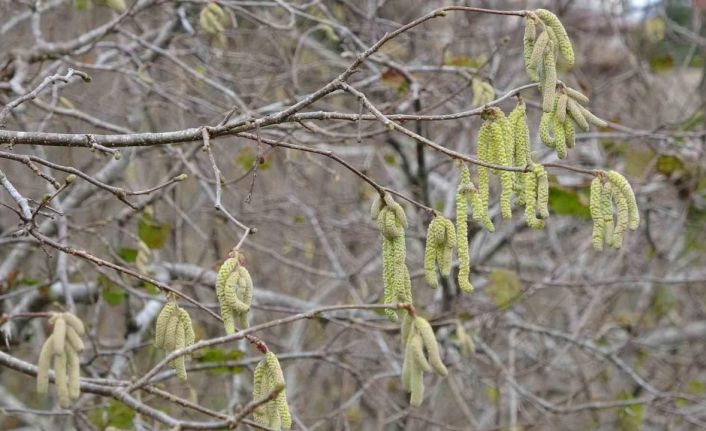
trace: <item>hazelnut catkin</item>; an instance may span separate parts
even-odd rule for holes
[[[44,394],[48,391],[49,381],[49,370],[53,360],[56,392],[58,396],[60,406],[67,409],[72,401],[80,398],[80,362],[78,354],[85,347],[80,339],[85,330],[82,322],[74,314],[67,313],[56,313],[49,319],[54,326],[52,334],[45,341],[41,349],[38,361],[37,384],[37,393]]]

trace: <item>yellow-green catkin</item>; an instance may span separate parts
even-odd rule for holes
[[[544,113],[553,111],[557,80],[555,56],[552,49],[549,49],[545,54],[543,62],[543,68],[542,93],[543,99],[542,106]]]
[[[603,249],[604,222],[603,211],[603,185],[600,176],[596,176],[591,182],[590,191],[590,201],[589,208],[593,223],[592,238],[593,248],[600,251]]]
[[[454,225],[451,221],[441,216],[437,215],[430,223],[428,229],[426,242],[424,263],[425,273],[425,277],[428,283],[434,288],[438,287],[438,282],[436,278],[436,268],[438,267],[440,274],[445,277],[450,275],[452,260],[452,253],[453,249],[456,245],[456,237]]]
[[[627,202],[628,208],[628,226],[631,230],[635,230],[638,228],[640,221],[639,211],[633,190],[626,178],[616,171],[608,171],[608,177],[611,183],[615,185],[620,194],[624,196]]]
[[[572,99],[568,99],[567,104],[567,109],[569,113],[578,126],[584,131],[588,131],[589,127],[588,123],[583,113],[584,112],[581,107],[576,101]]]
[[[37,392],[44,395],[48,390],[49,382],[48,373],[53,360],[55,379],[55,387],[61,407],[68,408],[73,400],[79,399],[80,393],[80,364],[79,353],[84,347],[80,337],[84,332],[83,324],[73,313],[56,313],[49,319],[54,326],[52,334],[45,341],[41,349],[38,361],[37,384]]]
[[[423,373],[434,370],[439,375],[446,376],[449,372],[441,360],[437,342],[432,328],[426,320],[420,316],[406,318],[403,333],[404,358],[402,372],[402,384],[405,390],[410,392],[410,404],[415,407],[422,404],[424,390],[423,379]],[[424,350],[426,350],[428,358],[424,356]]]
[[[556,15],[550,11],[545,9],[536,9],[534,12],[545,24],[551,28],[556,38],[558,44],[558,48],[565,60],[568,66],[572,66],[575,61],[575,57],[571,42],[565,29]]]
[[[471,180],[469,168],[465,163],[461,163],[460,168],[460,178],[456,196],[456,238],[459,262],[458,281],[459,288],[465,292],[469,293],[473,291],[473,287],[470,281],[470,261],[469,250],[468,227],[467,216],[468,218],[468,205],[471,198],[471,194],[474,188]]]
[[[549,217],[548,202],[549,190],[548,177],[544,167],[540,164],[535,164],[533,167],[533,171],[537,179],[537,211],[541,219],[546,219]]]
[[[527,173],[524,186],[524,190],[525,212],[524,211],[525,220],[528,226],[533,229],[540,229],[544,227],[544,221],[539,219],[536,216],[537,202],[537,176],[536,178],[533,168],[532,171]]]
[[[584,105],[588,104],[590,100],[589,99],[589,98],[579,91],[571,88],[567,86],[565,90],[568,96],[574,99],[580,103]]]
[[[513,149],[514,153],[513,162],[514,166],[519,167],[526,167],[529,162],[530,150],[530,138],[526,115],[526,106],[523,98],[518,96],[518,101],[516,106],[508,117],[513,130]],[[516,195],[516,202],[519,206],[524,204],[524,186],[527,173],[523,172],[514,172],[514,180],[513,189]]]
[[[539,81],[536,64],[532,64],[532,55],[536,39],[536,27],[534,19],[532,16],[528,15],[525,20],[525,29],[523,41],[524,49],[524,58],[526,71],[531,80],[536,82]]]
[[[564,124],[559,120],[558,111],[558,97],[555,103],[555,108],[553,120],[554,139],[556,152],[559,159],[564,159],[567,155],[567,148],[566,141]]]
[[[540,139],[547,147],[551,148],[555,148],[555,140],[551,133],[553,122],[554,115],[550,112],[544,112],[541,117],[539,127],[539,133]]]
[[[498,120],[502,129],[502,135],[504,152],[501,164],[504,166],[514,166],[514,155],[515,149],[513,132],[513,128],[509,119],[505,117],[504,113],[501,112]],[[501,215],[504,219],[508,219],[512,218],[511,201],[515,176],[515,172],[504,170],[500,170],[501,190],[501,197],[500,201],[501,209]]]
[[[602,196],[602,208],[604,231],[603,235],[605,244],[609,246],[613,245],[614,218],[613,215],[613,193],[615,192],[613,184],[609,181],[604,184]]]
[[[505,116],[503,112],[498,108],[491,108],[488,112],[486,121],[489,121],[489,141],[490,159],[492,163],[505,166],[512,166],[512,161],[514,154],[514,148],[512,130],[509,120]],[[512,171],[501,170],[498,173],[500,177],[501,185],[500,205],[502,218],[508,219],[512,217],[511,208],[511,199],[513,186],[514,174]]]
[[[199,21],[200,26],[206,31],[211,34],[222,33],[229,24],[229,19],[227,15],[217,3],[213,2],[209,2],[200,12]]]
[[[169,300],[165,305],[158,316],[155,326],[155,339],[154,343],[155,347],[164,349],[168,353],[175,350],[179,350],[192,345],[195,341],[195,335],[191,319],[187,311],[178,306],[173,300]],[[175,370],[175,373],[180,380],[186,381],[187,377],[185,366],[185,355],[182,355],[171,361],[169,365]]]
[[[239,318],[239,325],[246,328],[248,324],[247,315],[251,305],[253,292],[253,287],[252,280],[248,271],[240,262],[241,254],[234,250],[230,257],[220,266],[216,279],[216,295],[219,302],[222,316],[226,333],[231,334],[235,332],[235,317]]]
[[[253,415],[256,422],[262,425],[277,429],[281,428],[286,429],[290,429],[292,424],[292,420],[286,396],[286,386],[283,373],[279,362],[275,354],[268,350],[263,359],[259,362],[254,371],[253,388],[253,401],[260,401],[270,396],[274,391],[279,391],[277,395],[272,399],[259,406],[254,410]]]
[[[535,70],[541,65],[544,58],[546,52],[549,48],[550,40],[547,32],[542,32],[536,40],[532,52],[530,56],[529,63],[533,68]]]
[[[573,119],[568,119],[563,123],[564,127],[564,132],[566,143],[566,147],[569,149],[573,148],[575,144],[575,128]]]
[[[386,193],[383,197],[383,206],[378,210],[371,209],[371,214],[378,212],[377,223],[380,230],[383,242],[382,250],[383,270],[383,300],[384,304],[408,303],[412,302],[411,282],[406,264],[406,249],[404,229],[407,225],[406,215],[400,204],[394,201],[390,195]],[[391,309],[385,309],[386,316],[393,321],[398,320],[397,310]]]
[[[475,344],[472,339],[468,334],[460,320],[456,325],[456,335],[458,339],[460,350],[461,355],[467,358],[472,357],[475,353]]]
[[[472,106],[481,106],[485,105],[494,100],[495,96],[495,91],[492,85],[487,81],[483,79],[476,77],[472,77],[472,89],[473,93]]]
[[[478,198],[473,200],[473,218],[486,228],[489,232],[494,232],[495,228],[490,218],[488,209],[489,205],[489,169],[483,166],[478,166]],[[477,147],[477,158],[481,161],[491,163],[490,152],[490,121],[484,121],[479,132],[479,141]]]

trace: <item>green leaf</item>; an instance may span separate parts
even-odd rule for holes
[[[639,431],[644,419],[644,405],[639,404],[632,405],[620,408],[618,414],[618,419],[619,429],[622,431]],[[626,390],[619,392],[617,400],[632,400],[635,398]]]
[[[110,426],[121,429],[133,429],[134,427],[133,421],[136,414],[134,410],[121,402],[113,399],[106,408],[92,410],[89,416],[93,423],[102,429]]]
[[[239,166],[244,170],[247,171],[253,168],[255,164],[258,160],[257,154],[249,147],[244,147],[237,153],[235,159],[235,163]],[[258,170],[266,171],[272,166],[271,158],[259,157],[259,163]]]
[[[500,309],[506,310],[521,294],[521,285],[519,279],[514,271],[503,269],[499,269],[492,272],[489,277],[488,283],[486,287],[486,292]]]
[[[668,313],[678,305],[678,300],[671,291],[671,290],[662,285],[658,285],[653,293],[650,304],[650,309],[652,313],[654,313],[657,318],[665,317]]]
[[[673,69],[674,63],[673,57],[669,54],[664,54],[660,55],[655,55],[649,59],[649,64],[652,70],[658,73],[663,72],[667,72]]]
[[[151,249],[158,249],[164,246],[170,234],[170,225],[166,223],[161,223],[148,213],[143,212],[143,214],[138,223],[138,237]]]
[[[121,247],[118,251],[117,253],[119,257],[127,263],[134,263],[136,260],[138,250],[134,248],[125,247]]]
[[[143,286],[146,290],[151,296],[157,296],[160,292],[158,288],[153,284],[148,282],[143,282]]]
[[[96,282],[101,289],[101,296],[109,305],[114,306],[120,305],[123,301],[127,295],[124,291],[117,286],[105,276],[101,273],[97,278]]]
[[[557,214],[585,218],[590,218],[590,211],[588,205],[584,203],[579,194],[575,191],[571,189],[555,186],[551,186],[549,190],[549,204],[553,212]]]
[[[656,167],[657,171],[669,177],[670,176],[675,173],[681,172],[685,170],[685,166],[683,161],[679,158],[675,156],[665,155],[660,155],[657,160]]]
[[[227,350],[216,348],[208,348],[201,350],[196,360],[203,363],[223,362],[231,360],[236,360],[240,358],[244,355],[244,352],[236,349],[231,350]],[[215,367],[210,369],[211,372],[220,374],[228,372],[237,374],[243,370],[243,367],[237,366],[232,367]]]
[[[632,149],[626,152],[625,157],[625,172],[630,177],[639,177],[643,176],[647,169],[651,167],[653,161],[656,153],[650,149]]]
[[[90,0],[74,0],[74,4],[77,10],[82,11],[87,10],[91,5],[91,4]]]

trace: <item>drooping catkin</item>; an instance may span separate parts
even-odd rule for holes
[[[550,112],[544,112],[541,116],[539,127],[539,133],[540,139],[547,147],[551,148],[555,148],[555,139],[551,134],[551,130],[553,125],[553,121],[554,115]]]
[[[419,406],[423,399],[424,388],[423,381],[423,373],[433,370],[441,376],[446,376],[448,371],[441,360],[437,342],[433,330],[427,321],[421,317],[409,317],[410,324],[407,324],[406,335],[403,331],[404,357],[402,376],[402,382],[404,389],[410,392],[410,405]],[[425,349],[427,353],[427,358],[424,354]]]
[[[566,93],[562,91],[558,96],[557,102],[556,115],[560,123],[565,124],[566,120],[568,97]]]
[[[472,106],[481,106],[485,105],[495,99],[495,91],[492,85],[488,81],[474,76],[472,79],[472,89],[473,93]]]
[[[452,253],[453,249],[456,245],[456,235],[454,226],[452,222],[442,216],[438,215],[430,222],[427,232],[424,263],[425,277],[428,283],[434,288],[438,287],[438,282],[436,276],[436,268],[438,267],[440,274],[445,277],[450,274],[452,261]]]
[[[604,221],[603,220],[604,228],[604,241],[606,245],[611,246],[613,245],[614,216],[613,215],[613,193],[615,192],[614,185],[609,181],[604,184],[602,202],[602,210]]]
[[[150,259],[151,251],[148,245],[143,241],[139,239],[137,246],[137,254],[135,260],[135,265],[139,272],[143,274],[149,274],[149,263]]]
[[[537,211],[541,219],[546,219],[549,217],[548,202],[549,192],[548,177],[544,167],[540,164],[535,164],[533,167],[533,171],[537,179]]]
[[[459,288],[465,292],[469,293],[473,291],[473,287],[470,281],[470,262],[468,232],[468,205],[471,199],[470,195],[475,187],[471,184],[470,172],[466,163],[461,163],[460,168],[461,173],[456,195],[456,238],[459,262],[458,281]]]
[[[206,31],[211,34],[215,34],[223,32],[229,23],[229,19],[227,15],[217,3],[213,2],[209,2],[200,12],[199,21],[200,26]]]
[[[459,320],[456,325],[456,335],[458,339],[461,355],[467,358],[471,357],[475,352],[475,344],[472,339],[468,334],[465,329],[462,323]]]
[[[573,148],[575,144],[575,129],[574,122],[571,118],[564,122],[564,132],[566,143],[566,147],[569,149]]]
[[[582,93],[577,90],[574,89],[567,86],[565,90],[568,96],[574,99],[581,104],[585,105],[589,103],[589,98]]]
[[[489,216],[488,208],[489,206],[489,168],[482,166],[478,166],[478,198],[472,201],[473,207],[473,218],[484,226],[489,232],[494,232],[495,228]],[[479,132],[479,141],[477,147],[477,158],[481,161],[491,163],[490,152],[490,123],[486,121],[482,125]]]
[[[36,389],[39,394],[46,394],[48,390],[49,379],[48,374],[51,364],[51,360],[54,352],[52,336],[49,336],[41,348],[37,366],[38,370],[37,375],[37,387]]]
[[[579,104],[573,99],[569,99],[567,102],[567,107],[568,111],[573,119],[576,123],[583,131],[588,131],[589,127],[588,123]]]
[[[525,210],[524,214],[527,225],[533,229],[540,229],[544,227],[544,221],[539,219],[536,216],[537,202],[537,176],[536,178],[533,168],[532,171],[527,173],[525,179],[524,192]]]
[[[532,53],[530,55],[529,63],[535,71],[538,66],[542,65],[543,60],[546,52],[549,48],[550,41],[547,32],[542,32],[536,41],[533,47]]]
[[[383,302],[387,304],[404,303],[411,302],[411,280],[409,280],[409,272],[406,266],[406,249],[404,229],[407,225],[406,215],[401,205],[386,192],[382,199],[384,206],[378,211],[377,222],[382,237],[383,283]],[[393,309],[385,309],[386,316],[393,321],[398,320],[397,311]]]
[[[74,400],[80,398],[80,360],[77,352],[70,346],[66,350],[67,357],[68,379],[68,390],[70,399]]]
[[[608,179],[614,184],[622,195],[626,198],[629,212],[629,228],[634,231],[638,228],[640,221],[640,216],[634,193],[631,186],[625,177],[615,171],[608,171]]]
[[[525,30],[523,39],[525,67],[528,75],[532,81],[539,81],[539,76],[537,72],[537,68],[536,63],[532,63],[532,55],[537,37],[536,34],[536,27],[534,19],[532,16],[528,15],[525,20]]]
[[[601,251],[603,248],[604,222],[603,213],[603,185],[600,176],[596,176],[591,182],[590,191],[590,201],[589,206],[591,217],[593,222],[592,241],[594,249]]]
[[[545,9],[536,9],[534,12],[542,21],[552,29],[557,41],[559,50],[569,66],[574,65],[575,58],[571,42],[565,29],[556,15],[550,11]]]
[[[231,334],[235,332],[235,317],[239,318],[239,323],[242,328],[248,325],[247,315],[251,306],[253,291],[253,285],[251,277],[246,267],[241,264],[241,254],[234,250],[231,255],[220,267],[216,279],[216,295],[218,299],[226,333]]]
[[[555,148],[557,155],[558,159],[564,159],[567,155],[567,149],[565,131],[564,124],[560,121],[558,113],[558,98],[555,104],[555,108],[553,122],[554,137],[555,143]]]
[[[543,62],[542,89],[543,102],[542,107],[544,112],[551,112],[553,108],[555,96],[557,80],[556,69],[556,63],[555,56],[552,49],[548,49],[545,54]]]
[[[155,326],[155,347],[164,349],[167,353],[187,347],[191,346],[195,341],[195,335],[191,319],[187,311],[180,307],[173,300],[169,300],[165,305],[158,316]],[[186,381],[187,377],[185,366],[185,355],[182,355],[171,361],[169,365],[175,370],[175,373],[180,380]]]
[[[83,324],[74,314],[67,313],[56,313],[49,319],[54,326],[52,334],[45,341],[40,352],[38,362],[37,385],[37,392],[44,395],[48,390],[49,378],[48,380],[49,369],[53,359],[56,392],[58,396],[60,406],[67,409],[73,400],[79,399],[80,393],[80,362],[78,354],[84,347],[79,335],[85,332]]]
[[[254,418],[257,423],[274,428],[291,429],[292,420],[287,401],[284,376],[279,362],[275,354],[268,350],[265,356],[258,364],[255,369],[253,383],[253,400],[258,401],[270,396],[272,392],[279,391],[273,400],[270,400],[256,408],[253,413]]]

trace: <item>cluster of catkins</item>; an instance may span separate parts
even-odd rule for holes
[[[594,115],[581,104],[588,104],[588,98],[578,91],[570,88],[557,80],[556,62],[560,53],[570,67],[574,62],[574,55],[571,42],[565,29],[556,15],[546,9],[538,9],[526,15],[524,41],[524,54],[526,70],[531,80],[541,82],[543,113],[539,128],[541,141],[549,147],[555,149],[559,158],[566,158],[567,148],[573,148],[575,140],[575,126],[577,125],[584,131],[588,130],[589,123],[604,128],[608,124]],[[557,92],[557,83],[560,87]]]
[[[187,311],[178,306],[176,302],[169,300],[162,309],[157,318],[155,329],[155,339],[154,343],[155,347],[163,349],[168,352],[185,348],[195,343],[195,334],[193,328],[191,319]],[[170,362],[170,366],[175,372],[178,378],[183,381],[187,380],[187,375],[185,367],[185,356],[181,355]]]
[[[405,228],[407,227],[407,220],[404,210],[400,204],[394,201],[390,194],[384,192],[383,196],[377,196],[371,207],[371,216],[377,223],[383,239],[383,281],[384,287],[383,300],[385,304],[412,303],[411,282],[406,262]],[[398,318],[397,311],[392,309],[385,309],[386,317],[395,322]]]
[[[589,128],[589,123],[599,127],[606,127],[607,123],[593,114],[580,104],[587,104],[589,99],[578,91],[561,84],[556,94],[551,112],[544,112],[540,120],[539,133],[541,141],[547,146],[556,150],[557,155],[561,160],[567,156],[567,149],[573,148],[575,141],[575,131],[576,125],[586,132]]]
[[[217,274],[216,281],[216,293],[221,309],[221,314],[224,324],[226,333],[231,334],[235,332],[235,324],[234,317],[238,318],[241,328],[248,328],[248,312],[251,305],[253,294],[253,283],[248,271],[240,260],[240,254],[234,250],[231,255],[221,266]]]
[[[482,106],[490,102],[495,99],[495,91],[492,85],[488,81],[478,77],[473,76],[471,83],[473,95],[472,106]]]
[[[424,388],[423,379],[423,372],[429,372],[434,371],[441,376],[445,376],[449,373],[441,360],[437,343],[432,327],[424,318],[407,314],[403,320],[401,331],[404,356],[402,371],[402,383],[405,390],[411,393],[410,404],[414,406],[420,406],[423,399]],[[426,357],[423,350],[427,352]]]
[[[270,396],[274,392],[278,392],[274,398],[258,406],[254,411],[254,418],[257,423],[276,429],[282,428],[287,429],[291,428],[292,421],[288,406],[285,389],[285,383],[283,373],[279,362],[275,354],[268,351],[265,356],[258,364],[254,371],[253,400],[256,402],[264,399]]]
[[[49,381],[49,370],[53,358],[55,377],[55,385],[61,407],[68,408],[73,400],[79,399],[80,393],[80,368],[79,353],[84,349],[84,345],[80,338],[85,332],[84,326],[80,319],[71,313],[56,313],[49,319],[54,326],[52,335],[47,338],[41,350],[38,362],[37,385],[37,392],[41,394],[47,393]]]
[[[534,216],[535,202],[548,196],[548,184],[542,165],[533,165],[530,155],[530,139],[526,116],[526,107],[522,98],[518,98],[518,103],[508,117],[497,107],[488,108],[482,115],[484,121],[479,132],[479,143],[477,147],[477,157],[480,161],[509,167],[524,168],[529,166],[533,168],[528,172],[503,170],[495,171],[484,166],[478,166],[478,200],[471,199],[473,206],[473,218],[491,232],[496,230],[488,214],[489,194],[489,175],[492,171],[500,176],[501,188],[500,205],[502,218],[508,219],[512,217],[511,199],[514,190],[517,197],[515,203],[527,206],[525,213],[528,225],[532,227],[541,227]],[[543,211],[539,211],[542,217],[549,216]],[[462,184],[464,175],[462,170],[461,180]]]
[[[620,174],[614,171],[608,172],[600,172],[591,183],[590,194],[590,211],[593,222],[593,230],[592,237],[594,248],[599,251],[603,249],[603,243],[617,249],[622,248],[623,234],[627,229],[636,230],[641,222],[633,190],[627,180]],[[614,205],[617,216],[614,223]]]
[[[200,26],[208,33],[215,35],[223,33],[230,23],[230,20],[228,16],[218,4],[214,2],[210,2],[200,11],[199,22]]]

